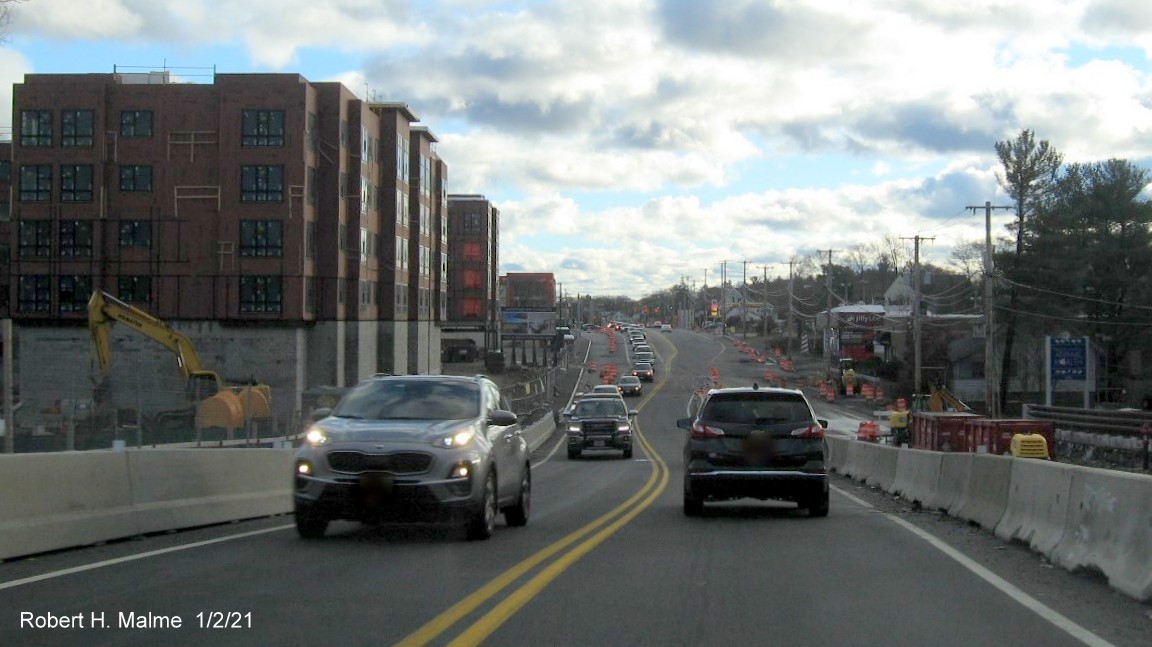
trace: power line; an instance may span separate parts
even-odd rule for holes
[[[1143,322],[1127,321],[1115,321],[1067,317],[1024,311],[997,305],[994,309],[1033,317],[1060,321],[1077,323],[1087,325],[1110,325],[1140,327],[1152,327],[1152,321]]]
[[[1020,283],[1001,276],[996,279],[1012,285],[1026,289],[1062,297],[1076,299],[1100,304],[1120,306],[1133,309],[1152,311],[1152,306],[1142,306],[1129,303],[1118,302],[1092,298],[1050,290]]]

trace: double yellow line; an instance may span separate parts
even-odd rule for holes
[[[534,554],[506,571],[454,605],[397,643],[397,647],[419,647],[435,640],[457,623],[534,569],[563,551],[567,551],[520,586],[467,628],[448,644],[452,646],[478,645],[578,560],[602,543],[653,503],[666,488],[669,480],[669,470],[663,459],[648,442],[637,424],[636,439],[651,459],[652,470],[644,486],[628,499],[607,513]],[[665,385],[663,381],[653,389],[640,406],[645,404]],[[669,371],[676,352],[674,348],[668,361]]]

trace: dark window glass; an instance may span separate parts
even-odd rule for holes
[[[20,142],[22,146],[43,146],[48,147],[52,145],[52,112],[47,110],[22,110],[21,114],[20,127]]]
[[[152,166],[148,165],[122,165],[120,168],[120,190],[127,192],[152,192]]]
[[[92,231],[92,222],[84,220],[60,222],[60,235],[59,248],[61,257],[91,257],[93,244]]]
[[[121,111],[121,121],[120,136],[127,138],[132,138],[151,137],[153,133],[153,115],[152,111]]]
[[[347,243],[348,229],[346,224],[342,223],[338,225],[338,243],[340,251],[345,251],[349,249]]]
[[[18,302],[17,307],[19,312],[28,313],[49,313],[51,308],[51,281],[49,275],[29,275],[20,277],[18,291]]]
[[[52,222],[45,220],[21,221],[19,227],[18,256],[24,258],[51,258],[52,244]]]
[[[80,312],[86,310],[88,301],[91,295],[91,277],[86,275],[61,275],[59,279],[59,300],[61,312]]]
[[[119,242],[121,247],[151,247],[151,221],[127,220],[120,223],[120,231]]]
[[[93,198],[93,165],[61,165],[60,169],[61,177],[61,190],[60,201],[65,202],[91,202]]]
[[[285,133],[284,124],[284,111],[278,110],[243,110],[242,115],[242,146],[283,146]]]
[[[7,222],[11,220],[11,204],[5,200],[0,202],[0,222]]]
[[[241,182],[241,202],[283,202],[283,166],[243,166]]]
[[[306,195],[307,203],[314,206],[317,202],[317,186],[318,180],[317,169],[313,167],[308,167],[306,180],[307,184],[306,189]]]
[[[316,255],[316,227],[315,222],[307,222],[306,227],[306,257],[309,259],[314,259]]]
[[[94,112],[90,110],[64,110],[62,114],[62,128],[61,145],[65,147],[92,147],[94,142]]]
[[[20,189],[20,202],[29,202],[50,201],[52,196],[52,167],[48,165],[28,165],[21,166]]]
[[[790,394],[748,393],[736,393],[711,397],[700,415],[701,419],[720,423],[743,424],[775,424],[808,422],[812,421],[812,414],[803,396]]]
[[[7,182],[11,182],[11,162],[8,160],[0,160],[0,181]]]
[[[244,313],[279,313],[282,309],[282,276],[241,276],[240,281],[240,311]]]
[[[242,220],[241,224],[240,243],[240,255],[256,257],[282,257],[282,222],[271,220]]]
[[[478,213],[465,213],[463,221],[463,227],[464,233],[475,234],[482,233],[483,219],[482,215]]]
[[[448,381],[387,379],[367,381],[351,390],[341,401],[333,413],[338,416],[376,420],[398,419],[459,420],[479,417],[482,410],[481,386],[473,383]]]
[[[118,277],[118,298],[123,301],[127,302],[144,303],[150,303],[151,299],[151,277],[146,275],[130,275]]]
[[[317,150],[318,134],[317,127],[318,129],[317,116],[315,113],[308,113],[307,118],[307,125],[308,145],[309,149],[313,151]]]

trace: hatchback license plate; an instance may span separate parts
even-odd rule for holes
[[[394,478],[392,474],[386,473],[368,473],[360,476],[359,485],[360,493],[363,503],[368,506],[378,506],[389,498],[394,488]]]

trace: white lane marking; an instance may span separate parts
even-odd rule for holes
[[[1026,608],[1083,643],[1095,647],[1112,647],[1112,644],[1049,607],[941,540],[911,523],[892,514],[882,513],[885,517],[911,532]],[[833,490],[868,509],[874,507],[838,487],[832,486]]]
[[[830,488],[845,497],[849,499],[858,505],[867,509],[871,509],[875,507],[871,504],[859,498],[836,486],[830,486]]]
[[[8,589],[77,573],[167,554],[215,544],[295,528],[293,524],[270,528],[233,535],[136,554],[51,572],[7,582],[0,583],[0,590]]]

